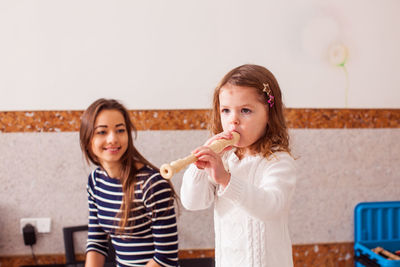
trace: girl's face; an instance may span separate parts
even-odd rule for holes
[[[265,134],[268,118],[268,106],[261,102],[254,88],[234,85],[228,83],[222,87],[221,87],[219,95],[220,109],[220,115],[222,126],[224,131],[237,131],[240,135],[240,140],[237,146],[244,149],[245,154],[252,154],[247,148],[256,142],[261,137]]]
[[[121,157],[127,149],[128,143],[128,135],[124,118],[122,114],[117,110],[103,110],[98,115],[95,122],[94,130],[94,134],[91,141],[91,147],[92,151],[99,161],[102,167],[106,168],[119,166]]]

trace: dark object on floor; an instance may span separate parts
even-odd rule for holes
[[[356,264],[361,264],[366,267],[380,267],[380,266],[376,261],[371,259],[366,255],[361,253],[361,251],[357,251],[356,255],[354,256],[354,260],[359,263]]]
[[[179,266],[182,267],[214,267],[215,265],[215,263],[213,258],[197,258],[195,259],[180,259],[179,262]]]
[[[88,226],[86,225],[80,225],[82,226],[64,227],[63,229],[64,245],[65,249],[66,265],[68,267],[79,267],[84,266],[84,262],[82,261],[77,261],[75,254],[74,241],[74,237],[73,237],[75,232],[84,231],[88,231]],[[109,241],[109,247],[108,256],[106,259],[105,267],[111,267],[116,265],[115,262],[115,251],[111,243],[111,241]]]
[[[81,261],[77,261],[76,256],[75,258],[74,237],[74,233],[77,232],[84,231],[88,231],[88,226],[86,225],[80,225],[82,226],[65,227],[63,228],[64,246],[65,250],[66,264],[67,266],[71,265],[71,267],[75,265],[85,263]]]

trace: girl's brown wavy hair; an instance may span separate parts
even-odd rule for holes
[[[290,153],[289,142],[289,136],[284,115],[285,108],[283,103],[281,90],[277,81],[273,74],[269,70],[262,66],[250,64],[246,64],[233,69],[225,75],[215,89],[213,97],[213,107],[211,113],[211,123],[210,130],[212,134],[217,134],[223,131],[220,116],[220,108],[219,95],[222,87],[227,84],[238,86],[249,87],[253,88],[258,95],[260,102],[264,104],[268,110],[268,122],[266,126],[266,130],[264,135],[250,147],[251,150],[266,157],[271,156],[274,152],[283,151]],[[269,108],[268,101],[268,96],[264,91],[263,93],[264,85],[262,84],[268,84],[274,97],[274,105]],[[241,153],[239,148],[237,153]]]

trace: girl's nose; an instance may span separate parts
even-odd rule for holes
[[[114,132],[110,131],[110,132],[107,136],[107,142],[110,143],[115,143],[117,140],[117,136]]]
[[[231,117],[231,124],[236,125],[238,125],[240,121],[239,120],[239,116],[234,112],[232,112]]]

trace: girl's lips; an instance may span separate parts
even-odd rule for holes
[[[111,147],[107,148],[105,148],[103,149],[109,152],[114,153],[119,151],[121,147]]]
[[[239,134],[240,136],[241,133],[239,131],[235,130],[231,130],[230,132],[235,132]]]

